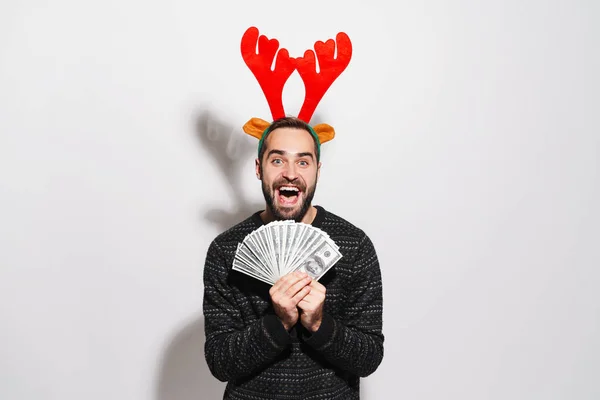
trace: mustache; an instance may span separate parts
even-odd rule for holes
[[[294,180],[296,181],[291,182],[285,179],[281,179],[276,181],[273,184],[273,189],[276,189],[282,186],[294,186],[296,187],[303,192],[307,191],[306,190],[306,186],[304,182],[298,179]]]

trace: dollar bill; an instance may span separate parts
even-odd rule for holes
[[[314,249],[304,262],[300,265],[298,269],[308,274],[316,280],[320,279],[332,266],[340,260],[342,256],[338,249],[335,248],[330,241],[324,240],[319,247]]]
[[[296,270],[301,270],[306,272],[315,279],[321,278],[342,256],[339,248],[326,232],[311,225],[292,221],[277,221],[260,227],[245,237],[242,243],[238,244],[233,264],[233,269],[260,280],[266,283],[274,284],[281,276]]]

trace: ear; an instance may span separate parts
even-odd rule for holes
[[[269,127],[270,123],[266,121],[259,118],[251,118],[243,127],[244,132],[251,136],[252,136],[260,140],[264,131]]]
[[[323,124],[318,124],[313,127],[313,129],[319,138],[321,144],[331,140],[335,137],[335,132],[333,127],[327,124],[321,123]]]
[[[320,160],[317,166],[317,182],[320,178],[320,175],[322,163],[321,164]]]
[[[255,172],[257,179],[261,180],[260,167],[260,161],[257,157],[255,160]]]

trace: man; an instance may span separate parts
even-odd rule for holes
[[[262,144],[256,163],[256,176],[261,180],[266,208],[219,235],[210,245],[207,253],[204,274],[205,357],[212,374],[219,380],[228,382],[223,399],[303,399],[338,399],[342,400],[359,399],[359,378],[370,375],[377,369],[383,359],[382,308],[382,289],[380,268],[375,250],[370,240],[363,231],[323,208],[312,204],[321,165],[318,139],[309,126],[299,119],[287,117],[272,122]],[[247,234],[272,221],[288,219],[310,224],[327,232],[340,248],[343,257],[317,282],[304,273],[294,272],[281,278],[272,287],[231,269],[237,246]]]

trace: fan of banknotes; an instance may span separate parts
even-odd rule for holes
[[[275,221],[262,226],[249,234],[238,245],[233,263],[233,269],[272,285],[281,277],[293,271],[300,270],[306,272],[316,280],[322,277],[342,256],[337,246],[327,233],[312,225],[291,221]]]

